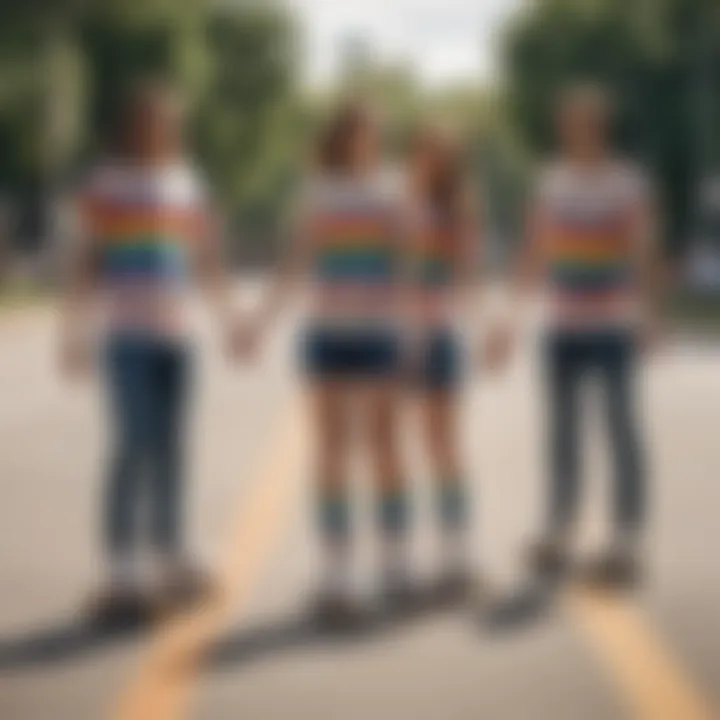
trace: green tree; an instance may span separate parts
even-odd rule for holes
[[[107,148],[118,114],[118,105],[130,84],[140,76],[156,76],[171,80],[188,100],[196,149],[225,211],[238,221],[273,218],[290,178],[303,125],[295,84],[295,27],[286,10],[277,2],[220,4],[207,0],[143,0],[142,4],[123,0],[26,0],[18,9],[8,0],[0,2],[0,189],[23,202],[37,193],[50,197],[64,168],[91,158]]]
[[[303,114],[296,91],[296,52],[295,29],[289,17],[274,5],[269,4],[263,8],[254,6],[228,7],[213,12],[205,23],[205,40],[208,61],[204,84],[198,98],[195,137],[200,156],[218,191],[221,202],[246,223],[265,226],[275,219],[297,164],[305,126]]]
[[[707,140],[701,148],[698,136],[699,121],[718,111],[718,97],[700,109],[698,97],[707,100],[708,74],[712,76],[720,69],[717,52],[712,49],[720,38],[716,9],[710,0],[644,0],[632,4],[622,0],[539,0],[511,25],[506,40],[507,100],[510,114],[524,141],[537,154],[551,148],[553,108],[559,89],[570,80],[589,79],[600,81],[611,88],[618,110],[618,141],[620,146],[643,159],[656,176],[662,206],[666,210],[667,243],[672,249],[679,247],[688,235],[692,219],[694,190],[700,173],[700,160],[708,163],[717,152]]]

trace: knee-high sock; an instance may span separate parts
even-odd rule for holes
[[[410,514],[409,499],[405,486],[401,484],[382,490],[378,502],[378,521],[382,537],[382,562],[383,572],[387,579],[399,578],[406,573],[408,558],[407,538],[409,526]]]
[[[343,487],[321,488],[317,498],[317,519],[320,535],[324,542],[333,545],[342,545],[348,542],[351,529],[351,518],[349,496],[347,489]]]
[[[463,530],[468,523],[469,511],[466,485],[462,478],[456,474],[442,479],[437,486],[436,496],[438,521],[444,531],[452,532]]]
[[[388,538],[398,538],[404,535],[408,529],[409,519],[409,507],[407,491],[403,485],[398,485],[391,488],[382,490],[379,498],[378,515],[379,526],[384,536]]]

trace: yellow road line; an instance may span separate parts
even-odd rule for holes
[[[194,682],[205,651],[239,607],[247,601],[256,581],[279,538],[288,515],[298,482],[297,469],[301,461],[305,444],[304,423],[299,415],[299,403],[295,402],[292,411],[285,414],[285,426],[277,442],[273,446],[267,463],[254,482],[251,498],[243,501],[234,536],[220,569],[221,593],[211,602],[192,613],[176,616],[161,624],[137,676],[119,701],[111,716],[117,720],[176,720],[187,715],[191,701]]]
[[[715,715],[697,687],[674,660],[641,611],[629,598],[614,594],[605,594],[577,588],[570,591],[567,598],[570,611],[585,635],[598,653],[626,702],[633,720],[712,720]]]
[[[192,701],[194,684],[205,652],[233,615],[248,599],[255,583],[279,539],[299,483],[297,470],[306,444],[305,425],[299,412],[299,403],[294,403],[293,410],[286,414],[285,426],[254,483],[250,498],[243,501],[235,532],[220,569],[223,591],[215,600],[193,613],[173,617],[159,627],[136,678],[120,699],[111,716],[115,720],[177,720],[187,716]],[[574,588],[566,596],[567,605],[574,619],[600,657],[621,693],[633,720],[712,720],[715,716],[699,690],[676,662],[635,604],[629,598]]]

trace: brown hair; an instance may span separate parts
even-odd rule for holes
[[[115,149],[122,155],[132,155],[135,150],[135,139],[134,135],[137,131],[137,113],[141,113],[149,108],[159,107],[168,108],[170,113],[176,117],[178,124],[182,123],[184,113],[180,97],[173,85],[161,79],[153,77],[143,77],[135,80],[127,89],[122,98],[119,114],[114,136],[115,140]]]
[[[438,214],[442,221],[454,225],[461,224],[465,210],[466,189],[465,166],[461,145],[448,134],[436,128],[426,128],[419,133],[415,145],[419,150],[432,153],[434,161],[429,180],[424,190],[425,200],[433,211]]]
[[[350,102],[340,108],[321,131],[317,144],[316,155],[317,164],[321,170],[331,173],[345,173],[352,169],[352,142],[356,134],[370,124],[371,118],[368,109],[359,102]]]

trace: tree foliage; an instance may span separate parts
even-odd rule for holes
[[[219,4],[206,0],[144,0],[140,3],[115,0],[28,0],[21,12],[2,0],[0,37],[0,190],[22,199],[54,183],[66,169],[81,165],[107,148],[118,114],[118,107],[128,86],[139,77],[154,76],[169,80],[180,89],[190,110],[191,140],[199,160],[227,213],[237,218],[273,216],[271,210],[280,200],[293,158],[292,152],[298,132],[296,99],[294,93],[295,29],[288,14],[276,2]]]
[[[539,154],[552,148],[553,107],[559,90],[569,81],[598,80],[611,88],[617,111],[617,141],[623,149],[641,158],[655,174],[662,207],[666,210],[667,243],[674,247],[684,242],[692,222],[694,191],[700,176],[711,171],[718,158],[717,133],[708,130],[720,106],[716,85],[720,68],[718,10],[711,0],[540,0],[519,16],[509,30],[506,43],[507,96],[512,120],[527,145]]]

